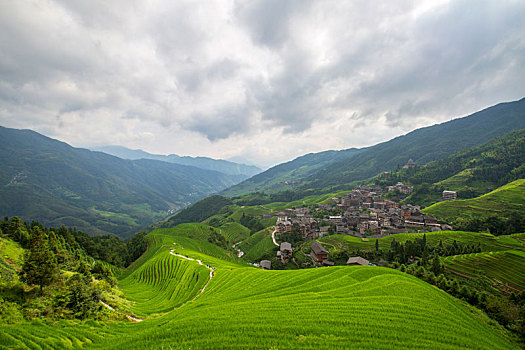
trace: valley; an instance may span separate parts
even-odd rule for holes
[[[277,166],[235,185],[237,175],[152,159],[128,160],[72,147],[32,132],[0,129],[5,140],[1,154],[7,167],[0,174],[5,184],[0,188],[3,219],[0,226],[0,349],[113,348],[117,349],[170,348],[236,348],[240,349],[337,348],[387,349],[398,348],[441,348],[517,349],[523,347],[525,323],[525,179],[525,131],[518,128],[523,118],[522,100],[488,109],[465,118],[417,131],[373,147],[310,154]],[[464,133],[471,132],[475,137],[458,144],[453,136],[434,139],[430,135],[453,129]],[[422,156],[437,141],[442,152]],[[386,149],[399,155],[385,162]],[[174,215],[161,214],[164,208],[173,208]]]

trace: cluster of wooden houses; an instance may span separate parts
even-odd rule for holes
[[[341,197],[333,197],[331,204],[319,204],[313,209],[302,207],[287,209],[276,214],[265,214],[264,218],[276,216],[277,218],[274,229],[277,236],[287,232],[293,232],[300,233],[304,240],[313,240],[320,238],[329,233],[335,233],[359,236],[377,237],[404,232],[423,232],[453,229],[448,225],[441,225],[436,218],[423,214],[420,207],[408,204],[400,206],[397,202],[381,198],[385,191],[379,186],[356,186],[353,191]],[[310,256],[314,265],[329,266],[334,265],[328,258],[328,252],[319,242],[312,242]],[[276,257],[286,264],[292,256],[292,245],[287,242],[282,242]],[[400,182],[395,185],[387,187],[387,191],[397,191],[408,194],[414,189]],[[359,257],[349,259],[349,264],[367,265],[368,261]],[[312,211],[325,211],[333,215],[313,216]],[[264,268],[263,261],[266,267],[270,261],[262,260],[260,266]]]
[[[408,204],[400,207],[397,202],[381,198],[383,192],[380,187],[372,187],[358,186],[350,193],[340,197],[332,197],[332,204],[319,204],[315,210],[326,210],[336,212],[340,215],[328,215],[321,219],[316,218],[310,215],[310,209],[304,208],[287,209],[277,214],[277,220],[274,228],[277,235],[295,230],[301,233],[305,240],[311,240],[322,237],[332,229],[334,233],[356,235],[381,236],[403,232],[434,231],[451,228],[450,226],[439,224],[436,218],[422,214],[420,207]]]
[[[329,253],[326,249],[321,243],[314,241],[311,245],[310,257],[314,266],[333,266],[336,264],[334,262],[329,260]],[[354,257],[350,257],[345,265],[364,265],[362,266],[370,265],[369,261],[359,256]],[[292,250],[291,244],[287,242],[283,242],[280,246],[280,250],[281,256],[287,255],[288,260],[291,256]],[[258,265],[263,269],[270,270],[272,265],[270,260],[262,260]]]

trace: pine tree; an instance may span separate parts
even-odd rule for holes
[[[434,259],[433,257],[431,271],[437,276],[442,272],[442,268],[438,254],[434,254]]]
[[[21,273],[21,279],[28,284],[40,285],[40,294],[43,294],[43,288],[51,284],[56,280],[58,273],[58,268],[55,256],[50,249],[48,239],[44,232],[39,227],[35,227],[33,230],[29,249],[26,255],[24,264]]]

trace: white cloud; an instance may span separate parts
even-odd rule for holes
[[[525,4],[515,1],[482,2],[474,1],[286,1],[156,1],[8,1],[0,2],[0,124],[9,127],[30,128],[78,146],[117,144],[154,152],[248,159],[257,164],[271,165],[308,152],[370,145],[422,126],[464,115],[496,103],[524,97]]]

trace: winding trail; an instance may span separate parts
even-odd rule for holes
[[[189,301],[193,301],[203,293],[213,277],[214,277],[214,272],[215,268],[213,267],[209,267],[208,265],[204,265],[201,260],[197,259],[190,258],[176,253],[175,254],[174,249],[170,249],[170,254],[187,260],[194,261],[198,262],[201,266],[205,266],[206,268],[210,270],[209,278],[205,285],[204,286],[196,296],[192,299]],[[187,302],[180,306],[180,307],[187,303]]]
[[[244,241],[240,241],[232,245],[232,248],[236,250],[237,251],[237,255],[240,259],[245,253],[240,249],[236,246]]]
[[[125,316],[127,319],[133,322],[139,322],[143,321],[143,319],[137,318],[133,316],[121,313],[117,311],[112,307],[104,302],[105,301],[100,300],[99,301],[103,306],[112,311],[114,311]]]
[[[275,237],[276,230],[274,230],[271,235],[274,246],[275,245],[279,247],[281,246],[276,242]]]

